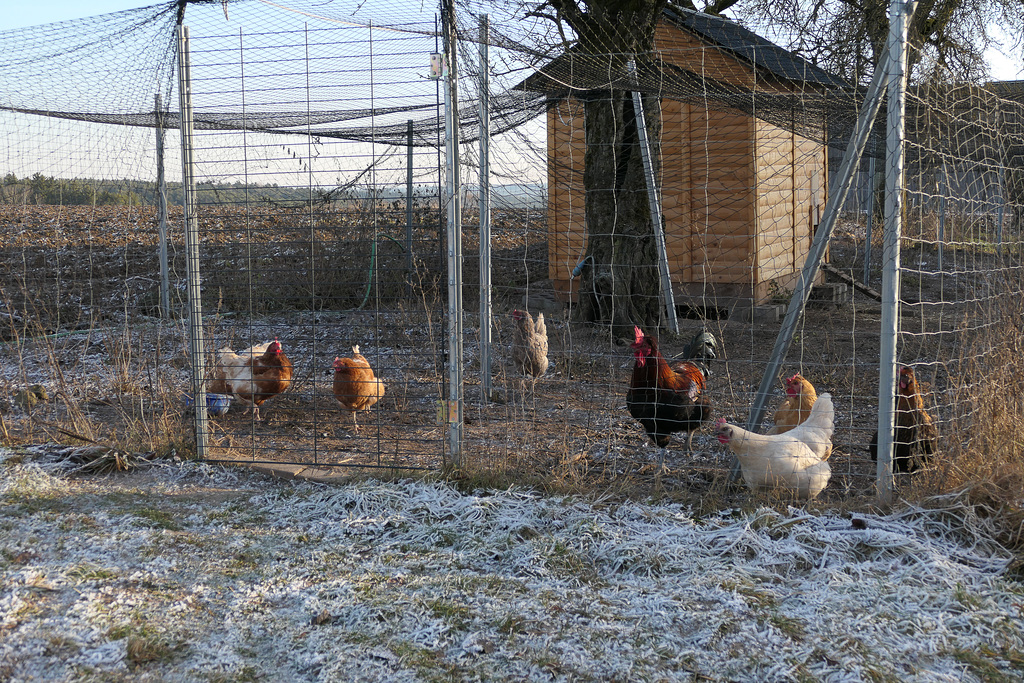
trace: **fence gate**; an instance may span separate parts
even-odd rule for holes
[[[265,399],[256,415],[236,397],[227,414],[197,421],[199,442],[209,460],[415,469],[440,467],[447,449],[440,408],[445,392],[445,316],[444,239],[439,148],[444,143],[438,83],[423,77],[437,48],[434,34],[317,21],[289,14],[278,24],[258,32],[214,20],[183,27],[182,91],[191,95],[192,135],[183,126],[186,175],[193,178],[196,256],[192,269],[201,283],[201,324],[192,323],[194,378],[208,391],[217,390],[219,370],[232,364],[221,348],[240,352],[260,344],[255,356],[276,339],[294,366],[288,391]],[[383,398],[369,410],[351,413],[334,397],[334,359],[351,357],[356,346],[386,386]]]

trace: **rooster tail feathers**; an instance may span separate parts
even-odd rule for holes
[[[708,330],[700,330],[683,349],[683,356],[687,359],[692,359],[715,360],[719,354],[719,343],[716,337]]]
[[[546,337],[547,333],[544,318],[543,312],[538,313],[534,327],[536,334]]]

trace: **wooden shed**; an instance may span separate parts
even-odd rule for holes
[[[667,9],[655,35],[655,56],[668,86],[660,100],[662,121],[660,190],[670,272],[678,303],[723,307],[759,305],[792,289],[803,264],[827,194],[827,151],[824,142],[824,120],[813,123],[809,132],[806,113],[792,111],[808,93],[819,96],[825,89],[843,85],[838,79],[733,22],[699,13]],[[561,299],[577,298],[572,270],[586,256],[587,236],[584,215],[583,166],[585,148],[583,102],[573,95],[579,88],[565,88],[567,69],[542,70],[522,84],[523,89],[550,92],[547,119],[548,181],[548,248],[550,277]],[[785,106],[773,106],[773,98]]]

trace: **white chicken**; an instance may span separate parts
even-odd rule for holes
[[[274,341],[256,345],[237,353],[226,346],[217,352],[212,382],[207,391],[222,394],[230,394],[250,404],[255,421],[261,421],[259,410],[262,403],[270,398],[286,391],[290,386],[293,375],[293,363],[283,351],[282,345],[276,338]]]
[[[789,431],[781,434],[756,434],[720,419],[717,434],[719,441],[729,447],[739,460],[745,482],[751,490],[768,489],[780,490],[802,500],[812,500],[827,486],[831,473],[831,468],[825,459],[831,448],[831,439],[834,429],[834,407],[829,393],[819,395],[806,420]]]

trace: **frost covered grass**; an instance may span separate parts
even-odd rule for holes
[[[929,508],[909,507],[885,516],[811,515],[801,509],[726,510],[700,516],[677,504],[601,503],[578,497],[552,497],[517,489],[464,494],[441,482],[367,480],[336,487],[284,481],[193,463],[157,465],[130,475],[70,477],[40,450],[0,455],[0,679],[13,681],[500,680],[938,681],[1011,680],[1024,676],[1023,586],[1004,572],[1012,558],[991,536],[988,522],[952,496]]]

